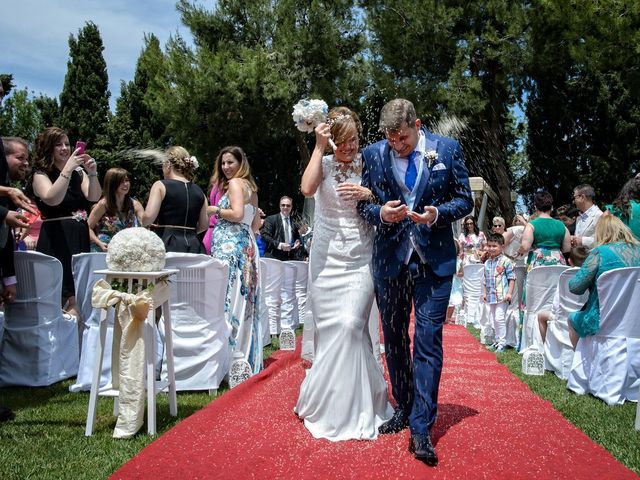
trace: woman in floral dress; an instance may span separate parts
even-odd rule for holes
[[[218,221],[212,235],[211,256],[229,265],[229,277],[225,300],[225,312],[227,323],[231,331],[229,340],[232,351],[242,351],[245,360],[249,362],[254,374],[262,369],[262,336],[259,315],[259,261],[258,250],[253,232],[259,228],[260,220],[258,205],[257,186],[252,176],[247,158],[243,150],[236,146],[227,146],[222,149],[216,158],[212,180],[213,183],[221,186],[223,194],[217,206],[208,206],[208,213],[217,216]]]
[[[461,255],[463,266],[472,263],[481,263],[481,252],[484,247],[486,240],[484,233],[480,231],[473,216],[468,216],[463,219],[462,226],[462,232],[459,236],[458,240],[461,250]]]
[[[130,184],[129,173],[123,168],[111,168],[106,172],[103,183],[103,196],[93,208],[88,220],[90,238],[92,243],[91,248],[92,252],[106,252],[108,244],[113,236],[122,229],[139,226],[144,210],[141,203],[129,196]]]

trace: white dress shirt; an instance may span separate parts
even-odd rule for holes
[[[582,244],[591,249],[596,240],[594,238],[596,225],[603,213],[599,207],[595,204],[579,215],[576,221],[575,236],[582,238]]]

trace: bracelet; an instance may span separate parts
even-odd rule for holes
[[[98,176],[97,172],[93,172],[95,173],[88,173],[88,177],[96,177]]]
[[[70,176],[62,172],[59,175],[67,180],[71,179],[70,178]]]

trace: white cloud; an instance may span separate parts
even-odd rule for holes
[[[175,7],[176,0],[112,0],[108,2],[97,0],[19,0],[12,3],[11,8],[5,8],[0,16],[0,41],[3,46],[1,73],[14,73],[14,83],[20,88],[27,87],[35,92],[57,97],[62,89],[68,61],[68,39],[70,34],[76,35],[86,22],[91,21],[98,26],[105,49],[103,53],[108,69],[112,106],[118,94],[121,80],[130,81],[133,77],[136,62],[143,45],[144,34],[154,33],[163,45],[171,34],[178,32],[184,37],[189,38],[190,34],[181,23],[179,15]]]

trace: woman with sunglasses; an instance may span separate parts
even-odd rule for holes
[[[461,248],[461,257],[463,262],[463,266],[472,263],[481,263],[481,253],[486,241],[484,233],[480,231],[473,216],[469,215],[463,219],[462,226],[462,232],[458,238]]]

